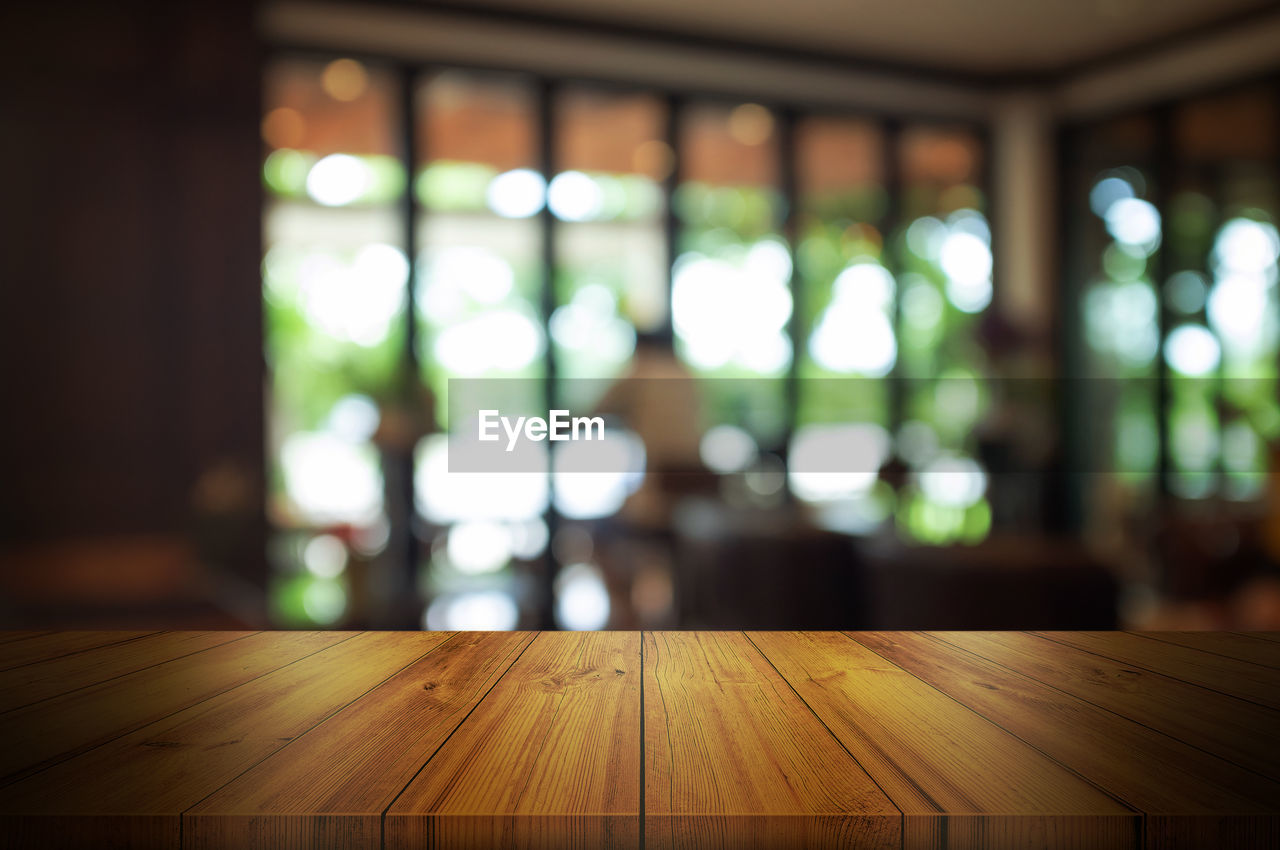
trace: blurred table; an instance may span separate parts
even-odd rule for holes
[[[513,633],[295,632],[0,632],[0,844],[4,847],[772,847],[1280,847],[1280,634],[1060,632],[677,632]]]

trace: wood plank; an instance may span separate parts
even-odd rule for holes
[[[839,632],[766,632],[747,635],[903,813],[905,847],[968,847],[979,841],[987,848],[1061,847],[1074,846],[1130,848],[1141,831],[1141,816],[1035,749],[948,696]]]
[[[970,651],[1198,747],[1273,779],[1280,779],[1280,713],[1258,705],[1027,634],[1004,632],[948,632],[934,633],[939,639]]]
[[[1280,648],[1257,633],[1243,634],[1220,632],[1138,632],[1134,633],[1151,640],[1179,645],[1222,656],[1273,668],[1280,669]]]
[[[130,641],[155,632],[151,631],[63,631],[37,635],[33,637],[0,645],[0,672],[20,666],[44,662],[52,659],[109,645]]]
[[[646,847],[839,847],[898,848],[902,843],[901,813],[742,633],[660,632],[644,634],[645,840]]]
[[[1280,709],[1280,675],[1275,670],[1252,663],[1215,655],[1185,646],[1151,641],[1137,635],[1121,632],[1033,632],[1039,636],[1132,666],[1174,678],[1276,709]]]
[[[1249,636],[1253,636],[1258,638],[1275,642],[1280,642],[1280,631],[1261,631],[1259,632],[1251,632],[1241,633]]]
[[[38,757],[0,789],[0,846],[189,847],[410,847],[785,846],[960,847],[1027,846],[1280,847],[1280,777],[1256,771],[1274,763],[1280,711],[1208,689],[1229,684],[1255,665],[1143,636],[982,634],[684,633],[506,634],[276,633],[250,637],[126,672],[0,715],[0,772],[13,751]],[[0,683],[96,677],[165,643],[159,636],[85,649],[0,675]],[[1268,668],[1244,686],[1261,690],[1273,676]],[[1145,813],[1142,831],[1124,804]]]
[[[411,633],[367,632],[335,644],[40,773],[0,791],[0,824],[22,832],[38,844],[65,844],[69,822],[109,843],[150,828],[176,832],[182,812],[332,715],[447,640],[449,633]]]
[[[4,644],[20,640],[25,640],[34,637],[50,634],[50,631],[25,630],[8,630],[4,631],[0,631],[0,644]]]
[[[1081,774],[1129,805],[1145,813],[1147,847],[1215,847],[1268,848],[1280,845],[1280,785],[1216,756],[984,658],[919,633],[887,632],[850,634],[854,639]]]
[[[40,664],[22,666],[0,673],[0,713],[47,699],[78,688],[92,685],[248,636],[251,632],[166,632],[94,649],[59,658]]]
[[[387,849],[424,846],[457,848],[520,847],[639,847],[641,814],[640,635],[634,632],[540,633],[453,735],[441,747],[386,812],[384,842]]]
[[[279,632],[255,634],[192,656],[188,656],[0,715],[0,739],[9,743],[0,752],[0,785],[7,784],[235,687],[352,636],[352,632]]]
[[[196,805],[183,816],[184,847],[199,850],[250,847],[292,848],[342,846],[351,850],[381,847],[381,815],[534,637],[532,633],[462,632]]]

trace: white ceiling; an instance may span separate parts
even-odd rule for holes
[[[1266,7],[1280,8],[1274,0],[481,0],[473,6],[489,10],[502,9],[567,19],[633,27],[915,65],[942,70],[997,74],[1052,72],[1174,35],[1193,32],[1207,25]],[[453,7],[473,5],[455,0]]]

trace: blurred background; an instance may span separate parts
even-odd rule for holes
[[[1249,0],[798,1],[778,4],[621,0],[276,2],[5,5],[0,154],[5,165],[0,334],[0,628],[1075,628],[1280,629],[1280,236],[1280,5]],[[516,378],[512,408],[604,410],[637,448],[634,469],[570,472],[553,453],[544,473],[465,473],[447,468],[448,386],[453,378]],[[682,379],[683,401],[644,399],[651,378]],[[823,458],[855,445],[865,456],[856,468],[822,469]]]

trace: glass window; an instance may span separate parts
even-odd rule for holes
[[[548,188],[549,209],[558,221],[556,229],[555,311],[549,320],[559,378],[570,380],[560,387],[560,400],[576,408],[589,408],[596,399],[575,397],[575,391],[601,389],[605,382],[576,381],[572,379],[609,379],[624,372],[634,350],[637,333],[658,333],[666,326],[668,315],[668,269],[663,227],[665,204],[663,185],[673,166],[673,153],[664,141],[667,119],[664,103],[656,96],[624,94],[572,87],[558,94],[556,102],[555,174]]]
[[[791,488],[799,498],[819,506],[827,523],[862,533],[880,526],[891,513],[895,493],[877,474],[888,455],[891,423],[889,378],[898,359],[898,330],[895,326],[896,280],[886,265],[885,225],[888,212],[884,150],[885,134],[877,124],[864,120],[817,117],[800,120],[795,131],[798,180],[797,271],[802,346],[798,348],[800,382],[795,430],[789,451]]]
[[[902,172],[900,215],[892,239],[897,267],[901,394],[901,420],[896,424],[895,443],[898,455],[911,472],[899,497],[897,512],[899,530],[906,538],[927,543],[974,542],[985,538],[991,527],[991,508],[987,493],[988,481],[976,436],[990,412],[989,363],[980,321],[993,299],[993,255],[981,184],[981,142],[969,128],[909,125],[902,131],[898,151]]]
[[[545,414],[546,320],[541,307],[544,282],[541,213],[548,191],[538,165],[536,103],[533,89],[520,78],[449,70],[424,80],[417,92],[421,170],[414,184],[420,212],[415,303],[419,325],[419,361],[426,384],[437,399],[447,399],[449,379],[503,378],[500,406],[505,415]],[[415,478],[417,508],[436,530],[422,575],[424,594],[431,600],[424,622],[428,628],[514,628],[521,619],[520,580],[529,565],[542,565],[546,544],[545,512],[550,498],[546,474],[453,472],[448,469],[445,435],[433,433],[418,444]],[[465,426],[447,421],[447,405],[437,404],[438,426]]]
[[[1093,517],[1101,534],[1122,533],[1123,517],[1150,506],[1157,493],[1156,471],[1159,459],[1158,379],[1160,348],[1160,309],[1154,279],[1166,225],[1156,204],[1159,194],[1150,156],[1158,129],[1149,115],[1112,120],[1085,133],[1076,174],[1086,187],[1072,202],[1082,251],[1069,259],[1080,265],[1078,273],[1084,282],[1078,309],[1083,335],[1080,394],[1081,413],[1077,417],[1083,470],[1102,474],[1082,476],[1087,504],[1107,506]]]
[[[1275,283],[1280,242],[1275,225],[1280,188],[1274,156],[1280,124],[1273,88],[1250,87],[1178,103],[1164,112],[1127,116],[1077,131],[1077,195],[1071,200],[1081,220],[1073,247],[1090,261],[1073,276],[1080,282],[1085,374],[1109,380],[1086,382],[1099,433],[1090,435],[1097,469],[1115,469],[1117,476],[1092,476],[1098,503],[1110,506],[1109,514],[1135,515],[1165,487],[1179,510],[1202,510],[1206,500],[1251,501],[1263,496],[1267,443],[1280,435],[1280,410],[1276,402],[1277,358],[1280,353],[1280,312]],[[1167,459],[1167,476],[1159,476],[1161,457]]]
[[[551,405],[591,411],[611,380],[642,372],[641,341],[663,344],[649,368],[699,379],[703,434],[679,449],[722,473],[744,471],[723,489],[728,501],[778,506],[790,488],[831,524],[858,533],[893,527],[908,542],[946,543],[982,540],[991,522],[984,465],[972,434],[989,410],[988,363],[979,324],[992,299],[991,239],[980,189],[982,142],[969,128],[911,124],[900,130],[882,119],[783,115],[759,104],[692,100],[577,83],[538,84],[521,74],[452,69],[412,75],[345,58],[322,61],[280,58],[267,68],[263,122],[266,347],[269,364],[271,491],[277,617],[282,625],[364,623],[387,594],[414,592],[381,578],[414,576],[430,628],[510,628],[550,616],[569,628],[629,622],[594,543],[592,522],[611,516],[640,485],[635,468],[611,476],[568,472],[567,451],[548,452],[540,471],[508,474],[449,471],[446,438],[450,380],[497,379],[504,415],[544,415]],[[1264,328],[1263,342],[1236,358],[1241,373],[1273,380],[1274,334]],[[1245,246],[1267,221],[1266,203],[1241,197],[1225,213],[1257,226],[1242,237],[1212,236]],[[1206,296],[1195,322],[1217,340],[1229,331]],[[1234,259],[1200,267],[1206,293]],[[634,433],[625,439],[629,458],[655,459]],[[824,458],[851,445],[855,456],[823,474]],[[1236,452],[1239,470],[1257,468]]]
[[[780,229],[784,210],[779,188],[778,134],[774,114],[758,104],[727,105],[699,103],[686,107],[681,116],[680,153],[681,173],[673,204],[681,226],[672,282],[672,314],[678,354],[697,374],[705,377],[751,379],[707,383],[708,415],[712,422],[740,425],[764,448],[778,446],[786,427],[783,380],[791,365],[792,347],[787,331],[792,304],[789,286],[793,261]]]
[[[1280,435],[1280,411],[1277,407],[1276,367],[1280,341],[1280,305],[1276,290],[1276,262],[1280,247],[1275,222],[1279,198],[1274,154],[1280,134],[1274,90],[1256,87],[1183,103],[1172,116],[1177,163],[1169,209],[1166,276],[1163,295],[1171,321],[1162,348],[1172,376],[1169,416],[1170,486],[1175,495],[1194,500],[1217,495],[1237,502],[1261,497],[1267,470],[1264,443]]]
[[[272,63],[267,72],[262,132],[265,143],[264,294],[267,357],[271,374],[268,408],[271,468],[270,517],[279,534],[273,545],[275,614],[282,624],[334,625],[348,613],[347,573],[350,560],[371,560],[385,543],[387,521],[382,457],[376,442],[385,405],[395,393],[403,363],[405,294],[410,266],[400,243],[401,221],[396,204],[406,181],[393,141],[396,131],[393,79],[386,71],[345,58],[325,63],[285,60]]]

